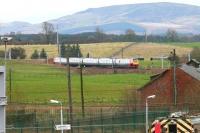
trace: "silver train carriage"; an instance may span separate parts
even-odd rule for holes
[[[84,65],[85,66],[96,66],[113,67],[111,66],[118,67],[123,67],[138,68],[139,64],[139,61],[136,59],[130,59],[126,58],[122,59],[102,58],[84,58],[70,57],[69,60],[69,64],[72,66]],[[61,64],[66,65],[67,63],[67,59],[65,58],[56,57],[53,62],[56,64]]]

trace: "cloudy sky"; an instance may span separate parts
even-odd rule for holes
[[[200,0],[0,0],[0,5],[1,3],[0,10],[0,23],[2,23],[14,21],[24,21],[32,23],[37,23],[52,19],[58,18],[63,16],[72,14],[76,12],[84,10],[89,8],[93,8],[112,5],[128,4],[141,3],[163,2],[172,2],[189,4],[196,5],[200,6]]]

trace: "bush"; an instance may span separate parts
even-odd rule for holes
[[[25,53],[25,49],[21,48],[22,47],[19,47],[15,48],[11,48],[11,55],[12,59],[25,59],[26,55]]]
[[[40,58],[43,59],[47,59],[47,54],[45,50],[43,49],[45,48],[43,48],[40,53]]]
[[[65,46],[63,43],[61,46],[61,57],[67,57],[67,53],[69,56],[70,57],[82,57],[82,55],[79,44],[69,45]]]
[[[5,56],[5,52],[1,50],[0,51],[0,58],[4,58]]]
[[[32,55],[31,54],[31,59],[38,59],[39,58],[39,54],[37,50],[36,49]]]

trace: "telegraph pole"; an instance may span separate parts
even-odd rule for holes
[[[58,49],[58,56],[60,56],[60,52],[59,43],[59,37],[58,33],[59,35],[58,30],[58,24],[56,28],[57,28],[57,36],[56,41]]]
[[[10,68],[9,71],[9,82],[10,80],[9,84],[11,85],[9,85],[10,89],[9,87],[10,91],[10,99],[9,100],[11,104],[12,100],[12,68]]]
[[[4,47],[5,53],[4,54],[5,58],[4,56],[4,63],[6,67],[7,54],[7,47],[8,41],[9,41],[13,38],[11,37],[1,37],[1,39],[4,43],[5,46]]]
[[[177,101],[177,90],[176,77],[176,52],[174,48],[173,53],[173,79],[174,93],[174,104],[176,107]]]
[[[70,118],[71,127],[73,124],[73,111],[72,98],[71,83],[71,75],[70,70],[69,55],[69,44],[66,46],[68,47],[67,52],[67,64],[68,76],[67,74],[68,80],[68,90],[69,104]],[[73,128],[71,128],[71,133],[73,133]]]
[[[59,42],[59,38],[58,25],[57,26],[57,34],[56,41],[58,49],[58,57],[60,57],[60,65],[61,63],[61,50]]]
[[[84,97],[83,84],[83,76],[82,72],[83,64],[83,59],[82,62],[80,66],[80,76],[81,90],[81,97],[82,111],[82,116],[84,119],[85,115],[85,110],[84,101]]]
[[[145,32],[145,41],[147,44],[148,37],[146,29]]]
[[[124,56],[124,48],[122,48],[122,59]]]

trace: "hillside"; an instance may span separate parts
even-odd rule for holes
[[[177,46],[161,44],[151,43],[146,44],[144,43],[140,43],[133,45],[127,49],[126,48],[123,52],[123,56],[126,57],[142,56],[146,59],[150,59],[150,57],[159,56],[167,56],[174,50],[172,49],[176,49],[176,53],[178,56],[182,56],[189,53],[192,49],[192,48],[181,47]],[[121,53],[117,56],[115,57],[121,57]]]
[[[198,6],[189,5],[173,3],[148,3],[144,4],[136,4],[122,5],[112,6],[97,8],[92,8],[70,15],[65,16],[52,20],[46,20],[51,23],[52,23],[56,26],[63,27],[59,29],[59,33],[69,34],[73,34],[83,32],[94,31],[98,27],[107,33],[112,33],[117,34],[124,33],[126,29],[130,28],[136,31],[137,33],[142,34],[144,33],[144,30],[146,30],[150,33],[158,34],[163,33],[169,28],[175,29],[179,32],[184,33],[199,33],[200,13],[200,7]],[[29,33],[27,34],[41,32],[41,23],[35,24],[31,24],[24,22],[13,22],[1,24],[1,29],[0,34],[10,33],[11,31],[14,32]]]
[[[167,55],[174,49],[176,49],[177,53],[177,55],[181,56],[185,54],[187,54],[192,50],[192,46],[200,46],[199,44],[195,43],[195,45],[191,44],[186,44],[188,45],[182,44],[167,44],[147,43],[136,43],[126,42],[119,42],[117,43],[104,43],[84,44],[80,44],[81,52],[82,52],[84,57],[89,53],[91,57],[97,57],[95,58],[102,57],[110,57],[115,53],[117,52],[118,54],[114,56],[117,57],[121,58],[122,53],[120,52],[122,48],[124,48],[131,44],[133,44],[127,48],[123,50],[123,56],[128,58],[140,55],[148,59],[153,56],[156,56]],[[30,58],[31,55],[36,48],[39,52],[43,48],[47,51],[49,59],[50,58],[57,56],[57,46],[55,45],[24,45],[10,46],[9,44],[8,48],[15,47],[21,47],[25,49],[26,50],[27,58]],[[4,46],[0,46],[0,50],[4,50]],[[192,45],[191,46],[191,47],[188,46]]]

